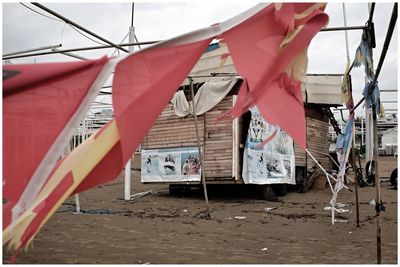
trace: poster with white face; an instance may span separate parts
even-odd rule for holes
[[[141,150],[141,182],[168,182],[201,181],[201,168],[198,150],[196,147],[184,147],[180,148],[167,148],[163,149]]]
[[[295,184],[295,177],[294,173],[295,169],[295,160],[293,144],[293,139],[282,130],[275,127],[267,122],[261,115],[256,107],[250,109],[252,115],[248,130],[247,138],[243,158],[243,166],[242,175],[243,179],[246,184],[278,184],[282,183]],[[262,142],[274,134],[276,129],[276,134],[269,142],[261,146]]]

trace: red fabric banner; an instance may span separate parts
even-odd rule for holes
[[[74,155],[86,160],[82,165],[72,157],[66,159],[69,165],[60,163],[54,170],[70,171],[67,176],[47,181],[58,187],[47,187],[44,202],[36,201],[39,205],[33,206],[34,220],[28,225],[19,227],[23,239],[17,246],[17,251],[37,233],[47,217],[68,197],[67,192],[79,192],[116,178],[161,112],[206,49],[211,40],[218,36],[225,39],[236,68],[245,81],[239,92],[237,103],[232,111],[232,115],[239,116],[251,106],[256,104],[263,115],[270,123],[280,126],[301,146],[305,148],[304,113],[300,85],[290,71],[297,57],[303,53],[314,35],[327,23],[328,17],[320,9],[323,5],[288,3],[266,6],[261,4],[228,21],[166,41],[127,56],[118,62],[115,69],[112,94],[116,121],[107,125],[90,140],[89,146]],[[70,119],[75,114],[88,91],[101,72],[107,59],[89,62],[20,66],[16,65],[3,67],[4,76],[3,121],[4,136],[3,141],[3,196],[7,202],[3,207],[3,229],[11,223],[12,209],[29,188],[28,184],[45,155]],[[93,148],[103,147],[101,155]],[[108,135],[104,140],[100,138],[106,130]],[[11,238],[20,239],[11,233]]]
[[[93,82],[97,77],[108,59],[104,58],[99,60],[85,61],[74,63],[60,63],[17,65],[3,65],[3,71],[6,75],[3,87],[3,198],[6,202],[3,206],[3,229],[11,223],[11,210],[20,198],[41,161],[74,113],[78,108]],[[15,75],[7,76],[7,72]]]

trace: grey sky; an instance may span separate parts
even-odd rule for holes
[[[197,2],[169,3],[161,2],[155,3],[135,2],[134,24],[139,41],[163,40],[178,35],[225,20],[257,4],[253,1],[232,2],[220,1],[210,2],[206,1]],[[18,3],[2,3],[3,54],[6,53],[62,43],[62,49],[99,45],[82,36],[64,23],[41,16],[37,14]],[[109,40],[116,43],[120,43],[127,33],[131,20],[131,3],[127,2],[121,3],[43,3],[44,5]],[[309,48],[309,64],[308,73],[343,73],[346,61],[346,50],[344,32],[321,32],[313,40]],[[397,89],[398,66],[397,53],[397,24],[379,80],[380,89]],[[374,66],[377,66],[392,11],[393,3],[377,3],[374,16],[377,46],[374,50]],[[368,3],[346,3],[347,22],[349,26],[359,26],[364,25],[368,18]],[[343,26],[342,3],[329,3],[326,10],[331,19],[328,27]],[[364,86],[364,75],[363,68],[352,70],[354,94],[356,102],[361,98],[361,92]],[[52,55],[33,58],[15,59],[13,63],[26,63],[56,61],[70,61],[75,59],[60,55]],[[349,41],[350,60],[352,61],[361,38],[361,31],[348,31]],[[112,55],[114,49],[76,53],[87,58],[97,58],[105,54]],[[382,100],[397,99],[397,94],[389,93],[382,93]],[[24,4],[42,13],[47,14],[29,3]],[[385,104],[385,108],[395,108],[398,104]]]

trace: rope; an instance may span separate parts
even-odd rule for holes
[[[308,153],[318,166],[324,173],[327,179],[331,189],[332,193],[334,193],[334,191],[331,183],[329,179],[330,178],[334,179],[335,181],[337,180],[325,171],[325,170],[314,157],[309,151],[307,148],[306,151]]]

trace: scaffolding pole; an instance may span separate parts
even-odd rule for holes
[[[129,51],[122,47],[117,45],[110,41],[98,35],[93,32],[74,22],[65,17],[50,9],[41,4],[37,3],[32,3],[32,4],[41,9],[60,19],[69,24],[87,33],[104,42],[116,48],[126,52],[128,53]]]
[[[197,120],[196,109],[196,105],[194,101],[194,96],[193,79],[189,78],[191,94],[193,110],[194,119],[195,123],[196,139],[197,139],[198,151],[201,162],[201,177],[203,188],[206,203],[207,209],[207,218],[212,218],[210,211],[210,209],[208,199],[207,187],[206,186],[205,173],[204,169],[205,169],[204,159],[204,155],[201,150],[199,135],[198,130]],[[203,141],[203,147],[204,145],[204,139]]]

